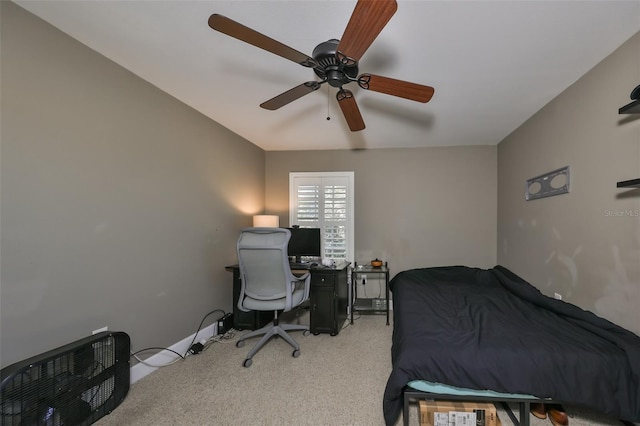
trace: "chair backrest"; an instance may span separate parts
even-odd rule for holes
[[[243,229],[237,243],[237,253],[242,283],[242,288],[239,303],[243,300],[245,295],[257,300],[271,300],[286,297],[288,291],[291,292],[291,283],[295,278],[290,269],[287,249],[289,240],[291,235],[289,230],[282,228],[264,228],[255,227]]]

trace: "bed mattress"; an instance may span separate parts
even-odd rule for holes
[[[460,266],[408,270],[400,273],[389,282],[394,300],[394,328],[392,342],[392,370],[384,394],[383,407],[386,424],[390,425],[396,422],[402,407],[402,390],[410,381],[421,380],[465,388],[506,393],[526,394],[570,404],[587,405],[612,417],[630,421],[640,421],[640,337],[592,313],[565,302],[548,297],[506,268],[499,266],[487,270]]]

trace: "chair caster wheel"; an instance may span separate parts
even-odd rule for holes
[[[243,363],[243,366],[246,368],[250,367],[252,364],[252,359],[245,359]]]
[[[243,347],[245,342],[243,341],[237,341],[236,343],[236,347],[239,348]]]
[[[303,332],[303,336],[307,336],[311,334],[309,330],[304,330]]]
[[[301,353],[299,349],[297,349],[293,351],[292,356],[292,357],[297,358],[299,357]]]
[[[316,336],[320,334],[319,332],[314,332],[313,334]]]
[[[337,333],[333,332],[335,333],[330,333],[330,337],[331,335],[332,337],[337,335]]]

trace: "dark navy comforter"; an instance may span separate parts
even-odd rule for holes
[[[602,318],[571,304],[545,296],[537,289],[504,267],[497,266],[489,270],[460,266],[408,270],[397,274],[390,283],[394,304],[394,326],[392,342],[392,371],[385,389],[383,407],[386,425],[393,425],[397,420],[402,408],[402,389],[411,380],[424,380],[473,389],[489,389],[499,392],[529,394],[570,404],[586,405],[612,417],[630,421],[640,421],[640,337]]]

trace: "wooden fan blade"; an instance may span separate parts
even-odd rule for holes
[[[363,74],[357,78],[359,86],[365,89],[387,94],[419,102],[426,103],[431,99],[434,93],[434,88],[432,87],[381,76],[368,74]]]
[[[373,42],[397,10],[397,4],[395,0],[359,0],[356,5],[338,46],[338,51],[347,58],[357,62]]]
[[[336,97],[343,114],[351,131],[359,131],[364,129],[365,125],[357,104],[352,92],[348,90],[342,89],[337,93]]]
[[[299,85],[261,104],[260,107],[269,110],[276,110],[293,101],[316,90],[320,87],[320,83],[315,81],[311,81]]]
[[[211,28],[252,45],[270,52],[297,63],[306,67],[313,67],[317,65],[316,61],[312,58],[288,46],[224,16],[217,14],[212,14],[209,18],[208,23]]]

